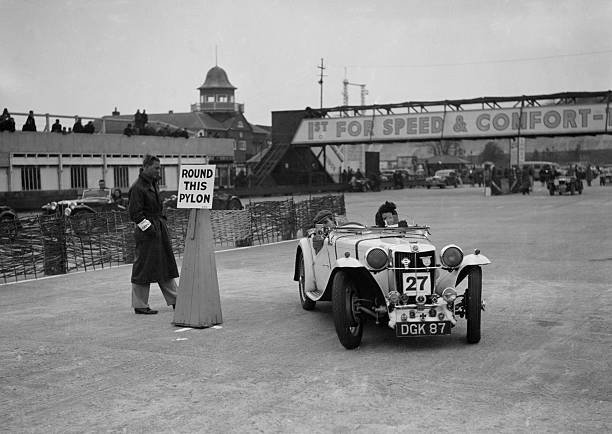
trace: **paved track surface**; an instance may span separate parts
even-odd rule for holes
[[[129,266],[119,267],[0,286],[0,432],[19,432],[309,432],[610,432],[612,428],[612,321],[609,316],[612,303],[612,187],[589,186],[581,196],[550,197],[540,186],[531,196],[484,197],[482,189],[408,190],[347,194],[348,219],[373,224],[375,209],[385,200],[396,201],[401,215],[431,226],[434,244],[456,243],[466,250],[478,248],[494,262],[483,270],[483,293],[488,305],[483,317],[483,339],[478,345],[465,344],[465,320],[461,320],[451,336],[397,340],[391,329],[368,322],[361,347],[345,351],[335,336],[330,303],[319,303],[312,313],[301,309],[293,276],[295,242],[221,252],[216,255],[224,322],[221,328],[183,330],[172,325],[173,313],[155,286],[151,292],[151,305],[160,309],[158,316],[135,316],[130,308]]]

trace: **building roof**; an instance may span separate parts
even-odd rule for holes
[[[219,88],[224,89],[237,89],[229,82],[227,74],[224,69],[218,66],[215,66],[209,70],[206,76],[204,83],[197,89],[215,89]]]

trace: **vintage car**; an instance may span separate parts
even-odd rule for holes
[[[70,200],[64,200],[57,202],[51,202],[41,206],[46,214],[62,213],[67,216],[80,216],[86,214],[93,214],[102,211],[120,211],[126,209],[125,205],[115,202],[112,198],[110,189],[87,189],[83,191],[81,198]]]
[[[484,308],[482,297],[482,267],[491,261],[477,250],[467,255],[457,245],[447,245],[438,252],[430,240],[429,227],[416,225],[381,228],[351,222],[329,230],[320,225],[309,231],[308,236],[299,240],[296,252],[294,278],[298,283],[299,295],[303,310],[313,310],[318,301],[331,301],[336,333],[342,345],[348,349],[354,349],[360,345],[366,318],[386,325],[395,331],[397,337],[408,337],[450,334],[459,317],[467,319],[467,343],[478,343],[481,337],[481,312]]]
[[[444,188],[447,186],[453,186],[457,188],[459,184],[458,176],[456,171],[451,169],[443,169],[435,172],[434,176],[425,178],[425,186],[429,189],[433,186],[435,187]]]
[[[583,190],[583,185],[582,181],[575,176],[566,174],[562,174],[547,180],[547,188],[551,196],[557,193],[562,196],[565,193],[569,193],[573,196],[576,192],[581,195]]]

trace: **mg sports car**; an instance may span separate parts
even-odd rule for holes
[[[450,334],[460,318],[467,320],[467,343],[478,343],[481,338],[481,312],[485,306],[482,297],[482,267],[491,261],[477,250],[467,255],[457,245],[447,245],[438,251],[430,240],[430,227],[415,225],[400,227],[369,227],[352,222],[330,229],[319,224],[298,242],[295,260],[294,280],[298,282],[299,295],[303,309],[312,311],[318,301],[331,301],[336,333],[342,345],[349,350],[360,346],[366,318],[395,330],[396,337],[411,337]]]

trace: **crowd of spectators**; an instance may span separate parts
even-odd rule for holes
[[[134,116],[134,122],[127,124],[122,133],[127,136],[140,135],[171,137],[180,137],[189,138],[189,132],[184,128],[177,128],[165,123],[157,122],[153,126],[148,120],[148,116],[145,110],[138,109]],[[58,118],[51,126],[51,132],[61,134],[79,133],[84,134],[92,134],[96,132],[94,123],[90,120],[84,126],[81,117],[75,116],[75,121],[72,127],[63,126]],[[16,123],[7,108],[5,108],[0,116],[0,132],[5,131],[14,132],[16,129]],[[34,112],[30,110],[26,120],[22,127],[22,131],[36,132],[37,128],[35,119]]]
[[[86,125],[83,125],[80,117],[76,116],[75,118],[75,122],[72,128],[67,128],[61,125],[59,118],[55,120],[51,127],[51,132],[64,134],[75,133],[93,134],[95,130],[94,122],[90,120]],[[2,115],[0,115],[0,131],[6,131],[13,132],[16,130],[14,118],[11,115],[7,108],[4,108]],[[22,131],[27,132],[36,132],[37,128],[34,113],[31,109],[22,128]]]

